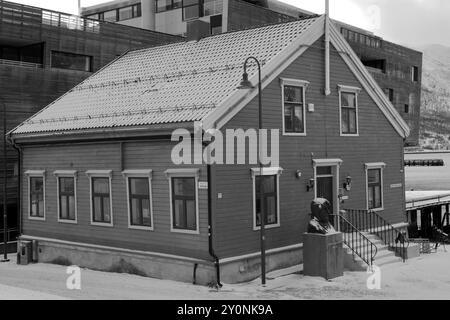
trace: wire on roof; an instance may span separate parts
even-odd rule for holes
[[[24,124],[41,124],[55,122],[60,122],[77,121],[97,119],[111,118],[127,116],[140,115],[146,115],[158,113],[172,112],[193,111],[197,111],[203,109],[213,109],[217,107],[213,102],[208,104],[204,104],[184,106],[177,106],[163,109],[160,107],[156,109],[148,109],[130,110],[122,112],[116,112],[109,114],[88,115],[84,116],[75,116],[68,118],[53,118],[33,120],[27,120]]]

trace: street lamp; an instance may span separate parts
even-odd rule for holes
[[[7,233],[7,160],[6,135],[7,131],[6,126],[7,123],[6,118],[6,104],[0,101],[3,106],[3,166],[4,164],[3,171],[3,176],[4,180],[3,181],[3,231],[4,239],[3,237],[4,243],[4,258],[0,262],[8,262],[8,248],[7,244],[8,240]]]
[[[258,141],[259,139],[259,161],[260,177],[259,181],[260,197],[260,222],[261,226],[260,233],[261,261],[261,273],[262,285],[265,286],[266,282],[266,272],[265,249],[265,217],[266,219],[264,204],[264,189],[263,191],[264,186],[263,182],[264,176],[263,172],[262,155],[262,140],[260,135]],[[244,71],[242,80],[238,89],[253,89],[254,87],[248,78],[247,67],[248,62],[252,60],[257,63],[258,69],[259,79],[258,83],[259,113],[259,133],[263,130],[262,105],[262,96],[261,65],[257,58],[251,56],[246,59],[244,65]]]

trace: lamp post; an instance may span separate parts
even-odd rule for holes
[[[7,123],[6,118],[6,104],[0,101],[3,106],[3,166],[3,195],[2,199],[3,205],[3,227],[4,257],[0,262],[8,262],[8,254],[7,245],[8,241],[7,232],[7,160],[6,135],[7,131],[6,126]]]
[[[244,69],[243,78],[240,85],[237,89],[253,89],[254,87],[248,78],[247,67],[248,61],[253,60],[257,64],[258,70],[259,79],[258,84],[259,116],[259,138],[258,136],[259,144],[259,161],[260,177],[259,181],[260,197],[260,222],[261,226],[260,231],[260,238],[261,260],[261,275],[262,285],[265,286],[266,282],[265,240],[265,218],[266,220],[264,201],[264,179],[262,159],[262,141],[260,133],[263,128],[262,107],[262,92],[261,69],[261,65],[257,58],[251,56],[246,59],[244,65]]]

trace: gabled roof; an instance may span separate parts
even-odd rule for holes
[[[228,33],[204,38],[199,41],[183,42],[129,52],[83,82],[15,129],[12,134],[38,133],[101,128],[126,127],[156,124],[199,121],[215,110],[226,98],[236,92],[242,76],[242,66],[247,56],[255,56],[266,66],[312,26],[319,23],[320,16],[308,19]],[[255,68],[250,68],[248,73],[255,74]]]
[[[129,52],[92,76],[12,131],[13,137],[18,136],[37,137],[52,134],[82,133],[91,130],[131,130],[153,125],[163,125],[199,121],[203,123],[203,129],[220,128],[225,124],[256,96],[258,90],[236,90],[242,78],[242,64],[247,57],[253,56],[262,61],[263,88],[273,81],[287,67],[324,34],[324,16],[320,16],[292,22],[239,31],[208,37],[201,40],[174,44]],[[409,134],[409,128],[340,33],[331,25],[331,42],[340,52],[341,56],[400,136],[406,138]],[[256,84],[258,75],[255,66],[251,66],[248,70],[251,82]]]

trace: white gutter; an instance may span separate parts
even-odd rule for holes
[[[328,96],[331,94],[330,85],[330,33],[329,4],[329,0],[326,0],[325,3],[325,95]]]

